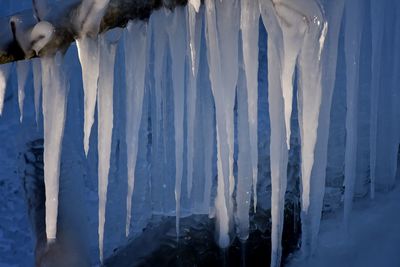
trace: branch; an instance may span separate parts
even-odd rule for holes
[[[54,54],[58,51],[65,52],[72,42],[80,36],[80,29],[76,29],[74,22],[81,4],[82,0],[71,0],[49,7],[47,14],[44,18],[37,19],[37,12],[34,7],[30,10],[23,11],[8,17],[0,18],[0,29],[5,29],[0,32],[0,64],[3,64],[15,61]],[[188,0],[110,0],[110,1],[100,25],[100,33],[116,27],[125,27],[129,20],[147,20],[152,12],[162,7],[170,9],[187,4]],[[42,48],[36,44],[47,36],[41,32],[45,30],[49,31],[49,26],[53,27],[51,33]]]

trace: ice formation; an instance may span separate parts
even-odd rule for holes
[[[98,87],[99,67],[99,46],[97,38],[93,39],[90,37],[85,36],[77,40],[78,53],[82,68],[82,74],[84,94],[84,150],[86,155],[88,154],[90,137],[92,126],[94,122],[94,116],[96,104],[97,92]]]
[[[117,41],[113,35],[113,31],[110,31],[100,37],[99,52],[100,57],[99,66],[98,105],[97,103],[98,111],[98,158],[98,184],[99,206],[99,246],[100,260],[103,261],[104,230],[107,198],[108,180],[110,165],[111,148],[113,124],[113,101],[114,79],[114,69]]]
[[[235,234],[244,243],[251,232],[250,215],[258,210],[271,208],[271,267],[281,266],[283,230],[286,194],[293,176],[299,177],[302,232],[301,249],[305,257],[311,256],[316,249],[326,187],[344,183],[344,222],[348,232],[353,200],[358,184],[367,184],[372,198],[378,188],[389,189],[394,185],[400,137],[398,75],[399,68],[400,19],[396,17],[400,4],[396,2],[392,11],[388,1],[338,0],[240,0],[206,1],[189,0],[187,6],[170,9],[161,8],[153,12],[148,21],[130,21],[124,30],[121,66],[115,64],[120,29],[99,34],[99,27],[109,0],[84,0],[73,18],[77,37],[78,58],[81,64],[84,96],[84,153],[88,155],[90,135],[97,104],[98,128],[98,243],[101,262],[107,253],[105,226],[114,223],[109,221],[106,206],[120,204],[107,199],[115,196],[108,194],[109,175],[114,166],[121,169],[115,182],[126,188],[126,201],[122,205],[126,238],[137,227],[136,222],[146,224],[152,214],[176,217],[176,235],[179,240],[181,217],[193,214],[205,214],[216,219],[219,246],[226,248]],[[63,68],[63,57],[58,54],[32,60],[36,120],[39,122],[41,90],[45,140],[46,232],[49,241],[56,239],[61,146],[65,122],[68,85]],[[21,18],[13,17],[16,38],[26,55],[33,50],[37,56],[54,34],[54,27],[42,19],[31,29],[21,29]],[[330,162],[328,156],[335,139],[343,139],[344,171],[332,178],[328,172],[337,162]],[[18,96],[22,120],[25,84],[29,71],[29,61],[21,61],[17,64]],[[299,142],[300,169],[296,175],[288,175],[289,155],[291,142]],[[0,115],[2,110],[10,65],[1,65],[0,70]],[[369,165],[370,173],[359,179],[360,154]],[[271,188],[270,206],[260,196],[270,184]],[[268,93],[268,106],[259,106],[259,93]],[[366,42],[372,47],[372,63],[364,62],[369,52],[365,52]],[[260,127],[266,108],[270,130]],[[339,135],[330,119],[343,126],[344,137]],[[268,153],[259,159],[259,149],[265,144],[269,145]],[[268,77],[259,76],[259,68],[268,65]],[[367,143],[362,143],[361,137],[366,127],[369,134]],[[339,118],[332,103],[343,109],[343,118]],[[260,38],[260,27],[266,27],[267,40]],[[364,117],[359,114],[366,104],[370,116]],[[38,21],[46,11],[38,3]],[[258,53],[267,47],[267,62]],[[363,89],[366,78],[371,85],[371,92]],[[264,158],[270,159],[270,169],[264,170]],[[116,149],[112,148],[113,130],[116,143]],[[119,148],[121,137],[126,148]],[[265,130],[267,139],[258,135]],[[262,89],[266,78],[269,85]],[[114,74],[116,68],[125,70]],[[118,156],[114,163],[112,152]],[[121,113],[118,105],[126,108]],[[368,150],[359,149],[367,144]]]
[[[20,121],[21,123],[23,118],[23,114],[25,95],[25,87],[29,72],[30,65],[30,61],[18,61],[16,65],[17,70],[18,82],[18,99],[20,115]]]
[[[44,124],[44,172],[46,203],[46,227],[47,241],[52,242],[56,239],[57,229],[58,203],[60,164],[62,145],[66,115],[68,86],[63,69],[63,58],[59,53],[53,57],[45,57],[41,58],[42,68],[42,79],[43,91],[42,104]]]
[[[7,64],[3,65],[0,65],[0,115],[2,115],[3,108],[5,95],[6,91],[8,78],[11,65],[12,64]]]
[[[345,172],[345,177],[344,186],[345,190],[344,201],[344,221],[346,229],[348,228],[349,218],[353,200],[356,175],[357,138],[358,94],[359,86],[360,52],[361,36],[363,24],[363,17],[364,5],[362,0],[356,1],[347,1],[345,7],[346,24],[345,25],[345,50],[347,77],[346,76],[347,99],[346,130]]]
[[[34,92],[34,97],[35,115],[37,125],[39,123],[40,109],[40,104],[42,89],[42,78],[41,63],[39,59],[32,59],[32,70],[33,74]]]
[[[135,169],[136,165],[139,142],[138,138],[141,119],[142,117],[142,111],[145,88],[145,74],[147,62],[146,52],[147,50],[148,26],[142,22],[130,22],[127,27],[124,38],[125,54],[126,88],[127,92],[126,103],[126,142],[127,148],[128,190],[126,203],[127,205],[126,228],[126,236],[129,236],[132,208],[132,198],[134,189],[135,177]]]

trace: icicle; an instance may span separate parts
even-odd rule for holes
[[[371,26],[372,44],[371,87],[371,93],[370,100],[371,98],[370,125],[370,177],[371,181],[370,188],[370,197],[373,199],[375,195],[375,190],[377,150],[377,137],[378,115],[378,110],[379,94],[381,66],[382,46],[384,27],[384,13],[385,1],[371,1]]]
[[[310,195],[311,193],[313,200],[310,204],[308,214],[302,217],[310,216],[310,219],[306,219],[310,229],[307,234],[311,236],[305,238],[311,241],[312,252],[317,242],[325,189],[325,180],[327,163],[329,131],[330,127],[331,106],[336,74],[336,68],[338,49],[338,41],[344,6],[344,0],[332,2],[328,0],[324,2],[324,10],[326,10],[326,15],[329,27],[326,38],[325,47],[322,51],[321,59],[322,73],[322,97],[319,118],[318,132],[314,158],[315,160],[310,180],[312,184]]]
[[[175,189],[176,211],[176,226],[177,238],[179,238],[179,228],[181,193],[181,187],[183,171],[183,156],[184,134],[184,105],[185,107],[184,99],[185,91],[184,93],[185,85],[185,53],[181,53],[186,50],[186,29],[184,26],[186,23],[185,9],[179,7],[174,10],[172,17],[172,22],[167,28],[171,52],[172,64],[172,76],[174,99],[174,117],[175,139],[175,160],[176,164],[175,171]]]
[[[238,236],[242,241],[247,240],[249,233],[249,214],[253,175],[252,168],[252,164],[249,129],[250,122],[248,112],[248,107],[249,103],[246,88],[246,80],[244,68],[240,68],[239,77],[237,88],[237,110],[238,116],[237,120],[238,146],[238,155],[237,164],[238,168],[236,196],[236,221]],[[244,62],[240,62],[242,67]],[[242,57],[240,61],[243,61]]]
[[[129,235],[132,210],[132,200],[135,181],[135,171],[139,142],[138,138],[142,113],[143,100],[145,89],[145,72],[147,64],[146,51],[147,53],[147,32],[148,24],[141,22],[129,22],[129,23],[125,32],[124,44],[126,61],[125,59],[126,82],[127,93],[126,100],[126,134],[128,181],[127,207],[126,228],[126,236]]]
[[[85,155],[87,156],[89,148],[89,143],[91,130],[94,120],[94,116],[96,104],[97,90],[98,81],[99,73],[99,57],[98,40],[85,36],[77,40],[78,54],[82,69],[82,74],[84,94],[84,147]]]
[[[189,199],[191,194],[193,182],[193,166],[194,144],[194,127],[196,104],[197,84],[197,80],[200,57],[199,57],[201,42],[202,20],[202,14],[197,14],[196,9],[192,6],[188,4],[187,11],[188,28],[189,36],[189,46],[190,54],[191,62],[190,60],[191,75],[189,75],[189,84],[187,92],[187,163],[188,164],[187,171],[187,188]]]
[[[9,72],[11,64],[2,64],[4,65],[0,65],[0,117],[2,114],[4,104],[4,100],[7,86],[7,82],[9,74]]]
[[[235,185],[233,174],[233,111],[235,99],[236,84],[238,75],[238,40],[239,24],[236,18],[239,17],[239,7],[237,1],[219,1],[205,0],[206,12],[206,38],[208,46],[208,60],[210,68],[210,78],[215,102],[217,130],[218,176],[217,196],[215,205],[217,214],[219,233],[219,245],[226,248],[229,244],[229,220],[231,216],[232,208],[231,199]]]
[[[107,198],[108,180],[110,165],[111,148],[113,124],[113,100],[114,78],[114,69],[117,44],[119,38],[118,33],[120,29],[116,28],[116,29],[109,31],[104,35],[100,36],[100,42],[99,46],[100,52],[98,92],[98,177],[99,215],[99,224],[98,228],[100,261],[103,262],[104,248],[104,230]]]
[[[189,0],[189,2],[192,8],[197,12],[199,12],[200,7],[201,3],[201,0]]]
[[[252,168],[253,200],[254,199],[253,203],[254,211],[256,211],[257,203],[257,187],[258,165],[258,106],[258,59],[259,25],[259,20],[260,14],[258,0],[241,0],[241,27],[243,46],[243,52],[246,81],[248,108],[248,114],[250,137],[250,153]]]
[[[40,98],[42,90],[42,82],[41,78],[42,72],[41,67],[41,63],[39,59],[35,58],[36,59],[32,59],[33,78],[34,80],[34,99],[35,111],[35,115],[37,126],[39,122],[40,108]]]
[[[29,67],[30,67],[29,61],[17,61],[17,65],[16,63],[17,68],[18,86],[18,99],[20,114],[20,122],[22,122],[23,116],[23,111],[25,95],[25,87],[29,71]]]
[[[58,53],[55,57],[45,57],[41,58],[42,68],[43,100],[44,136],[44,172],[46,203],[46,231],[48,243],[55,241],[57,230],[58,202],[60,162],[64,129],[66,114],[67,95],[68,89],[66,80],[64,76],[62,64],[63,64],[63,57]]]
[[[83,0],[79,7],[75,21],[74,21],[76,29],[80,32],[81,36],[84,36],[88,34],[97,34],[99,30],[100,23],[108,6],[109,0]]]
[[[346,130],[345,170],[345,176],[344,185],[345,189],[344,204],[344,219],[345,229],[348,230],[349,217],[352,206],[354,192],[354,188],[356,176],[357,137],[358,105],[359,77],[359,66],[360,54],[361,36],[363,24],[362,14],[363,10],[363,0],[357,0],[355,1],[347,1],[345,8],[346,19],[345,30],[345,46],[346,66],[347,78],[346,76],[347,99]]]
[[[284,103],[282,83],[281,76],[282,78],[283,42],[283,35],[279,25],[277,14],[272,2],[268,1],[260,1],[260,9],[263,21],[266,27],[268,34],[268,87],[269,107],[270,123],[271,127],[270,150],[271,180],[272,189],[271,190],[271,217],[272,221],[271,236],[271,267],[276,267],[280,265],[282,251],[281,242],[283,226],[284,206],[284,199],[287,183],[287,174],[288,152],[286,140],[286,136],[284,110]]]

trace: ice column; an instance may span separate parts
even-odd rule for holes
[[[40,113],[40,99],[42,91],[42,80],[41,78],[42,74],[41,67],[41,63],[39,59],[35,58],[36,59],[32,59],[33,81],[34,79],[34,101],[36,121],[36,122],[38,126]]]
[[[357,124],[358,102],[359,80],[359,72],[360,50],[363,22],[364,1],[360,0],[355,0],[351,1],[347,1],[345,7],[346,22],[345,27],[345,46],[346,68],[347,107],[346,122],[346,138],[345,161],[345,176],[344,185],[345,189],[344,200],[344,220],[345,230],[348,230],[349,217],[351,212],[354,192],[354,188],[356,176],[357,137]]]
[[[114,78],[114,71],[115,57],[118,37],[116,32],[117,30],[111,30],[100,37],[100,58],[98,90],[98,164],[98,177],[99,215],[99,224],[98,228],[100,261],[103,261],[104,230],[107,198],[108,180],[110,165],[111,146],[113,126],[113,100]]]
[[[139,142],[139,132],[142,115],[143,100],[145,89],[145,72],[147,64],[147,59],[146,55],[147,49],[147,31],[148,25],[143,22],[129,22],[124,35],[126,83],[127,92],[126,99],[126,134],[128,181],[127,207],[126,228],[126,236],[130,235],[129,234],[132,210],[132,201],[135,179],[135,171]]]
[[[60,163],[62,144],[66,114],[66,110],[68,87],[66,79],[63,70],[63,57],[58,53],[55,57],[45,57],[41,58],[42,68],[42,75],[43,93],[42,104],[44,123],[44,174],[46,202],[46,231],[48,243],[54,241],[56,237],[57,229],[58,203]]]
[[[377,141],[378,119],[378,112],[379,94],[381,66],[382,49],[385,15],[384,9],[386,1],[371,1],[371,24],[372,46],[372,54],[371,77],[371,93],[370,97],[371,101],[370,126],[370,177],[371,181],[370,188],[370,197],[373,199],[375,195],[376,166],[377,156]]]
[[[286,139],[286,134],[283,91],[281,78],[283,66],[283,35],[279,23],[276,11],[272,1],[260,1],[260,10],[263,21],[268,33],[268,38],[267,42],[268,50],[268,88],[270,123],[271,127],[270,148],[271,182],[272,186],[271,193],[271,217],[272,221],[271,236],[271,267],[276,267],[280,265],[282,251],[281,242],[283,226],[284,206],[284,200],[287,183],[287,175],[288,149]]]
[[[0,65],[0,115],[1,117],[4,103],[4,101],[7,85],[7,82],[9,74],[9,72],[11,64],[2,64],[4,65]]]
[[[241,0],[241,23],[242,43],[244,67],[247,92],[247,99],[249,128],[250,148],[250,156],[252,168],[253,203],[254,211],[256,211],[257,203],[257,187],[258,165],[258,105],[258,58],[259,26],[260,10],[258,0]]]
[[[193,182],[193,166],[194,144],[194,136],[195,118],[196,104],[197,84],[197,80],[200,57],[201,34],[203,13],[198,13],[199,7],[193,4],[187,5],[187,20],[189,40],[188,44],[189,44],[188,48],[190,56],[190,67],[191,71],[189,75],[189,82],[187,90],[187,99],[186,103],[187,109],[187,185],[188,197],[191,194]]]
[[[208,61],[210,69],[210,77],[215,104],[216,112],[217,136],[217,149],[218,157],[217,161],[218,173],[218,181],[216,201],[215,205],[218,223],[219,235],[219,245],[226,248],[229,244],[229,220],[231,216],[232,206],[231,199],[234,187],[233,166],[233,136],[234,132],[233,123],[233,111],[235,100],[236,83],[238,76],[238,40],[239,24],[237,19],[239,16],[239,5],[238,1],[234,0],[220,2],[220,1],[205,0],[206,12],[206,38],[208,50]]]
[[[23,61],[17,61],[16,65],[17,67],[18,90],[18,99],[20,114],[20,122],[22,122],[23,116],[23,111],[25,95],[25,87],[29,71],[30,63],[30,62],[25,60]]]

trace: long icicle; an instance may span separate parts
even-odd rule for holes
[[[18,99],[20,114],[20,122],[22,122],[23,116],[24,105],[25,95],[25,87],[29,72],[30,62],[26,60],[22,61],[17,61],[16,65],[17,67],[18,87]]]
[[[62,145],[66,115],[68,87],[63,68],[63,58],[59,53],[52,57],[45,57],[41,58],[42,68],[43,100],[44,138],[44,173],[46,204],[46,216],[45,214],[47,242],[50,243],[55,241],[57,232],[58,200],[59,186],[60,164]]]
[[[98,102],[97,109],[98,107],[98,177],[99,215],[99,224],[98,228],[99,240],[99,247],[100,261],[103,262],[104,252],[104,231],[106,212],[108,180],[110,165],[111,147],[113,127],[113,101],[114,79],[114,69],[117,44],[117,40],[113,39],[114,31],[110,31],[100,37],[99,52],[100,57],[99,66]]]
[[[11,64],[3,64],[5,65],[0,65],[0,117],[2,114],[4,104],[4,100],[6,91],[8,78],[10,70]]]
[[[128,181],[128,190],[126,203],[127,207],[126,220],[126,236],[129,236],[132,211],[132,201],[135,179],[135,172],[137,157],[139,142],[139,132],[142,115],[142,111],[145,88],[145,72],[147,64],[147,60],[146,53],[147,49],[148,27],[147,23],[139,22],[129,22],[124,36],[125,58],[125,69],[127,94],[126,99],[126,134]]]
[[[287,184],[287,174],[288,150],[286,140],[286,135],[284,111],[284,102],[281,79],[283,66],[282,67],[283,53],[283,35],[279,25],[277,14],[271,1],[260,1],[260,10],[263,21],[268,33],[268,90],[269,109],[271,130],[270,147],[271,185],[271,217],[272,221],[271,232],[271,267],[276,267],[280,266],[282,250],[281,246],[284,212],[284,200]]]

